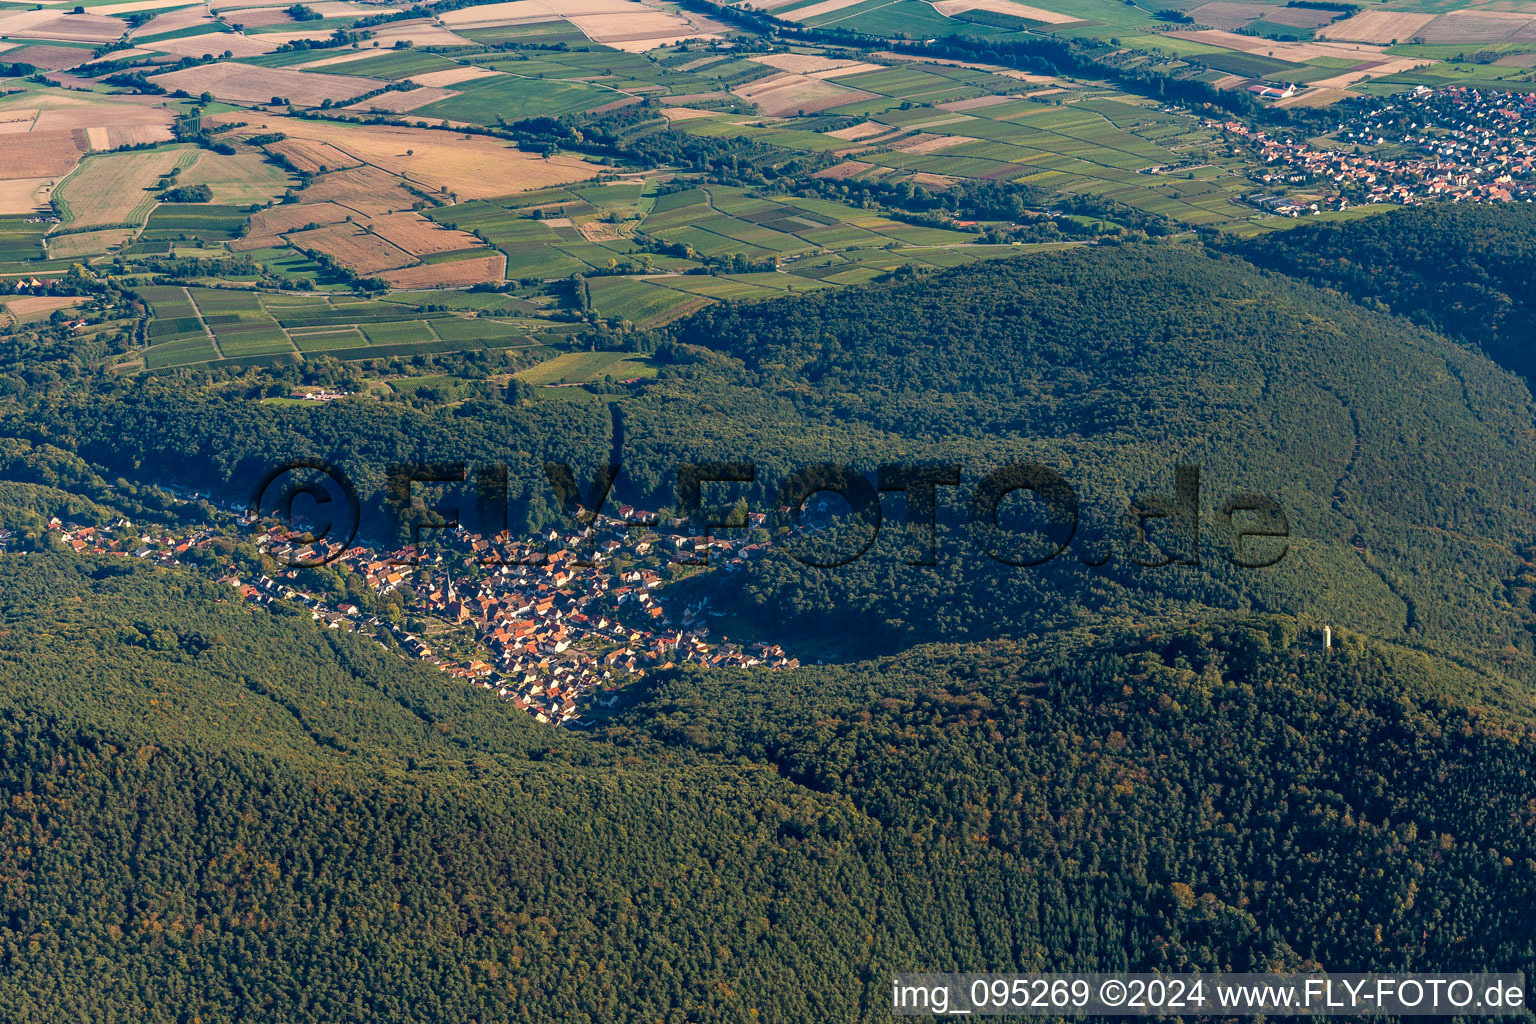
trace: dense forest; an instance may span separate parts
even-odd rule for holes
[[[1444,692],[1491,693],[1492,678],[1424,657],[1352,640],[1326,657],[1290,621],[1269,617],[1154,634],[1062,634],[1051,645],[932,647],[876,662],[784,674],[683,672],[665,679],[621,721],[590,739],[545,731],[506,707],[351,636],[320,631],[304,616],[249,609],[189,575],[52,554],[0,560],[4,843],[0,845],[0,997],[17,1019],[188,1020],[885,1020],[888,974],[913,969],[1406,967],[1536,969],[1525,910],[1536,896],[1527,783],[1536,761],[1519,706],[1477,711]]]
[[[1264,235],[1233,245],[1234,251],[1256,264],[1341,291],[1369,307],[1386,309],[1482,349],[1494,361],[1531,381],[1536,380],[1536,294],[1530,278],[1536,263],[1536,209],[1521,204],[1435,205],[1342,222],[1310,224]]]

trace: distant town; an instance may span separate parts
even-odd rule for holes
[[[1532,119],[1536,117],[1536,94],[1486,91],[1461,86],[1431,90],[1422,86],[1372,106],[1317,143],[1294,139],[1289,132],[1262,129],[1232,119],[1205,123],[1247,143],[1272,171],[1258,175],[1260,182],[1286,188],[1287,195],[1258,194],[1247,198],[1251,204],[1287,216],[1370,203],[1418,204],[1430,200],[1469,202],[1529,201],[1536,192],[1536,141],[1531,138]],[[1323,188],[1327,193],[1312,201],[1296,189],[1308,186]]]

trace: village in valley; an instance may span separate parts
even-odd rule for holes
[[[621,504],[614,515],[582,513],[585,526],[575,532],[551,529],[532,539],[516,540],[506,533],[488,537],[455,527],[439,545],[382,550],[363,544],[316,543],[249,510],[224,512],[213,524],[183,532],[123,520],[94,527],[52,518],[46,524],[48,541],[79,554],[140,559],[163,567],[201,570],[256,607],[282,602],[301,607],[323,628],[353,630],[463,682],[489,690],[541,722],[573,728],[590,728],[596,715],[621,704],[624,690],[650,672],[689,663],[718,667],[794,668],[800,664],[775,643],[734,643],[714,632],[706,600],[687,606],[673,622],[657,596],[662,588],[698,566],[732,572],[767,553],[766,514],[750,512],[745,529],[719,530],[709,537],[690,535],[687,522]],[[227,555],[235,537],[250,540],[261,562],[247,571],[232,564]],[[349,597],[339,597],[313,569],[323,563],[327,584],[339,574],[349,580]],[[15,551],[16,533],[0,528],[0,550]],[[656,522],[660,534],[635,522]],[[182,497],[183,508],[201,503]]]

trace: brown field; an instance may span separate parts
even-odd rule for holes
[[[248,29],[294,23],[294,19],[281,7],[269,8],[245,8],[221,12],[221,18],[228,23],[241,25]]]
[[[55,71],[66,69],[93,59],[91,51],[76,47],[71,47],[40,45],[28,45],[5,51],[4,60],[8,62],[27,63],[44,70]]]
[[[274,236],[301,229],[313,224],[322,226],[342,222],[353,216],[353,212],[332,202],[280,204],[257,212],[251,217],[248,235]]]
[[[833,13],[856,5],[864,0],[824,0],[818,3],[792,11],[788,11],[776,16],[786,20],[799,22],[825,14]]]
[[[472,41],[456,34],[441,26],[425,21],[408,21],[383,25],[371,30],[374,34],[372,38],[385,48],[393,47],[396,42],[407,41],[416,46],[475,46]]]
[[[88,140],[83,129],[0,134],[0,178],[35,178],[64,175],[74,168],[88,148]]]
[[[810,77],[821,79],[835,79],[875,71],[887,70],[887,66],[883,65],[861,62],[852,62],[847,66],[810,73]]]
[[[836,69],[860,63],[856,61],[830,58],[823,55],[791,53],[781,53],[748,57],[748,59],[781,71],[803,74]]]
[[[867,164],[856,161],[846,161],[846,162],[829,167],[813,173],[812,177],[831,180],[842,180],[856,177],[872,169],[872,165]]]
[[[265,104],[275,95],[301,106],[315,107],[325,100],[344,101],[381,87],[387,83],[368,78],[303,72],[285,68],[273,68],[227,63],[218,63],[189,68],[151,77],[151,81],[171,91],[182,88],[195,96],[207,90],[221,100]]]
[[[363,217],[381,216],[399,210],[408,210],[421,201],[419,196],[404,187],[399,177],[372,166],[360,166],[352,169],[325,175],[301,193],[301,202],[334,202]]]
[[[1419,29],[1436,19],[1436,15],[1393,11],[1367,11],[1327,26],[1315,32],[1318,39],[1333,39],[1388,44],[1395,40],[1406,42],[1417,34]]]
[[[416,259],[382,238],[368,233],[357,225],[343,223],[290,234],[286,236],[290,243],[304,251],[324,253],[360,274],[370,274],[414,264]]]
[[[395,270],[378,275],[395,287],[411,289],[426,288],[466,287],[485,282],[498,282],[504,279],[506,256],[499,252],[494,252],[489,255],[445,263],[427,264]]]
[[[1063,24],[1081,20],[1074,16],[1067,15],[1007,0],[938,0],[932,5],[939,14],[949,15],[974,10],[979,10],[1010,15],[1048,24]]]
[[[256,56],[275,51],[284,42],[300,38],[321,39],[328,38],[329,33],[317,32],[268,33],[255,36],[247,36],[231,33],[210,32],[205,34],[156,41],[150,45],[157,51],[178,56],[200,57],[205,54],[219,55],[227,51],[237,58]],[[245,65],[250,70],[268,70]]]
[[[921,133],[893,147],[898,151],[923,155],[938,152],[977,140],[969,137],[954,135],[939,135]]]
[[[438,17],[442,23],[454,27],[481,27],[526,22],[547,21],[556,18],[579,16],[654,12],[655,8],[648,8],[635,0],[511,0],[511,2],[494,3],[445,12]]]
[[[344,109],[351,110],[396,113],[407,112],[432,103],[459,95],[458,91],[440,88],[424,87],[407,91],[391,91],[372,98],[347,105]]]
[[[659,113],[670,122],[684,121],[717,116],[719,112],[686,107],[663,107]]]
[[[71,296],[24,296],[6,300],[4,304],[6,310],[18,319],[24,319],[49,314],[56,310],[77,305],[83,301],[83,297]]]
[[[115,42],[126,29],[126,23],[121,20],[90,13],[80,14],[66,14],[50,10],[31,10],[27,11],[9,11],[0,13],[0,35],[34,39],[45,39],[97,43]]]
[[[458,84],[468,81],[501,76],[505,73],[476,66],[462,66],[410,77],[409,81],[424,87],[441,88]]]
[[[1265,20],[1289,27],[1314,29],[1328,24],[1339,16],[1333,11],[1304,8],[1281,7],[1273,10],[1265,15]]]
[[[269,145],[265,148],[285,157],[299,169],[307,173],[318,173],[324,171],[339,170],[360,165],[359,161],[347,154],[327,144],[295,139],[287,139]]]
[[[957,100],[938,104],[937,109],[960,112],[1003,104],[1020,98],[1012,95],[987,95],[968,99]]]
[[[623,13],[571,16],[567,19],[592,40],[622,50],[637,52],[691,38],[712,38],[714,34],[697,29],[685,19],[673,14],[636,5],[632,9]]]
[[[848,141],[857,141],[885,133],[891,130],[889,126],[873,121],[867,121],[844,128],[826,132],[827,136]]]
[[[1437,18],[1417,31],[1414,36],[1423,38],[1426,43],[1458,44],[1463,43],[1473,44],[1502,42],[1531,25],[1536,18],[1529,14],[1487,11],[1453,11]]]
[[[446,228],[414,212],[400,212],[373,219],[369,225],[375,233],[415,257],[467,249],[484,248],[484,243],[470,233]]]
[[[47,208],[50,195],[58,179],[53,177],[21,178],[0,180],[0,215],[27,215]]]
[[[370,49],[344,50],[338,54],[294,65],[296,69],[309,70],[347,63],[379,56],[380,50]]]
[[[1240,28],[1259,18],[1266,18],[1280,8],[1268,5],[1217,0],[1185,11],[1198,24],[1220,29],[1233,30]]]
[[[684,105],[706,102],[715,102],[732,99],[730,94],[723,91],[714,91],[712,92],[681,94],[665,97],[665,101],[669,104]]]
[[[215,20],[208,14],[206,7],[189,7],[157,15],[149,21],[130,32],[130,38],[146,35],[155,35],[202,25],[213,25]]]
[[[174,7],[181,7],[186,5],[186,0],[127,0],[127,2],[98,6],[90,9],[92,13],[102,15],[116,15]],[[206,13],[206,8],[196,8],[201,12]]]
[[[351,125],[271,115],[265,115],[238,131],[242,136],[277,130],[289,135],[289,141],[297,139],[328,144],[358,160],[406,179],[414,185],[436,192],[449,192],[460,199],[491,198],[595,177],[601,168],[596,164],[563,155],[546,159],[511,148],[497,140],[442,131],[383,125]],[[210,120],[250,120],[249,114],[214,115]]]
[[[1337,57],[1367,62],[1381,59],[1384,52],[1380,46],[1349,42],[1280,42],[1259,37],[1242,35],[1220,30],[1198,30],[1178,33],[1180,39],[1188,39],[1234,51],[1263,54],[1294,63],[1302,63],[1320,57]]]
[[[801,111],[809,113],[858,100],[874,98],[874,94],[841,86],[815,78],[786,73],[737,86],[732,91],[738,96],[756,105],[765,113],[771,115],[793,114]]]
[[[915,184],[936,188],[948,188],[958,183],[961,179],[956,177],[928,172],[918,172],[911,175],[910,180]]]

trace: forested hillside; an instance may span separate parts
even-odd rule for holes
[[[1438,661],[1352,642],[1325,658],[1285,620],[1264,617],[1229,626],[1018,648],[1004,643],[929,648],[877,662],[784,674],[692,672],[672,676],[608,731],[590,739],[545,731],[483,695],[282,611],[249,611],[187,575],[51,554],[0,560],[5,840],[0,846],[0,997],[18,1019],[191,1020],[882,1020],[892,970],[1347,966],[1536,969],[1524,910],[1536,896],[1528,803],[1533,737],[1505,711],[1477,711],[1439,695],[1498,683]]]
[[[1498,363],[1530,380],[1536,380],[1536,349],[1531,342],[1536,325],[1536,291],[1532,287],[1532,271],[1536,266],[1536,209],[1518,204],[1441,205],[1433,204],[1350,221],[1309,224],[1260,236],[1235,245],[1234,250],[1255,264],[1340,290],[1368,306],[1386,309],[1480,348]]]
[[[809,570],[780,555],[734,582],[733,611],[815,626],[831,614],[859,620],[863,641],[887,645],[970,636],[1021,635],[1103,615],[1124,616],[1177,606],[1271,609],[1312,615],[1385,635],[1409,635],[1489,650],[1530,649],[1528,599],[1511,591],[1525,569],[1521,547],[1532,535],[1530,478],[1506,468],[1530,463],[1531,397],[1519,383],[1453,343],[1310,286],[1258,273],[1239,262],[1186,246],[1140,246],[1028,257],[835,294],[706,310],[677,328],[681,343],[722,348],[743,360],[741,385],[730,393],[704,390],[705,402],[727,415],[777,402],[802,424],[793,439],[742,414],[713,446],[765,459],[847,460],[865,471],[897,459],[960,464],[965,488],[939,488],[953,521],[963,518],[968,489],[988,471],[1015,461],[1039,461],[1064,475],[1079,495],[1081,522],[1068,552],[1041,569],[1012,569],[983,557],[960,528],[942,538],[936,567],[909,568],[896,537],[856,564],[837,571]],[[1140,494],[1172,495],[1179,464],[1200,465],[1204,520],[1200,567],[1138,568],[1119,520]],[[1237,570],[1226,563],[1219,510],[1233,494],[1258,491],[1279,501],[1294,534],[1286,559],[1269,570]],[[667,436],[669,445],[707,451],[640,409],[633,432]]]

